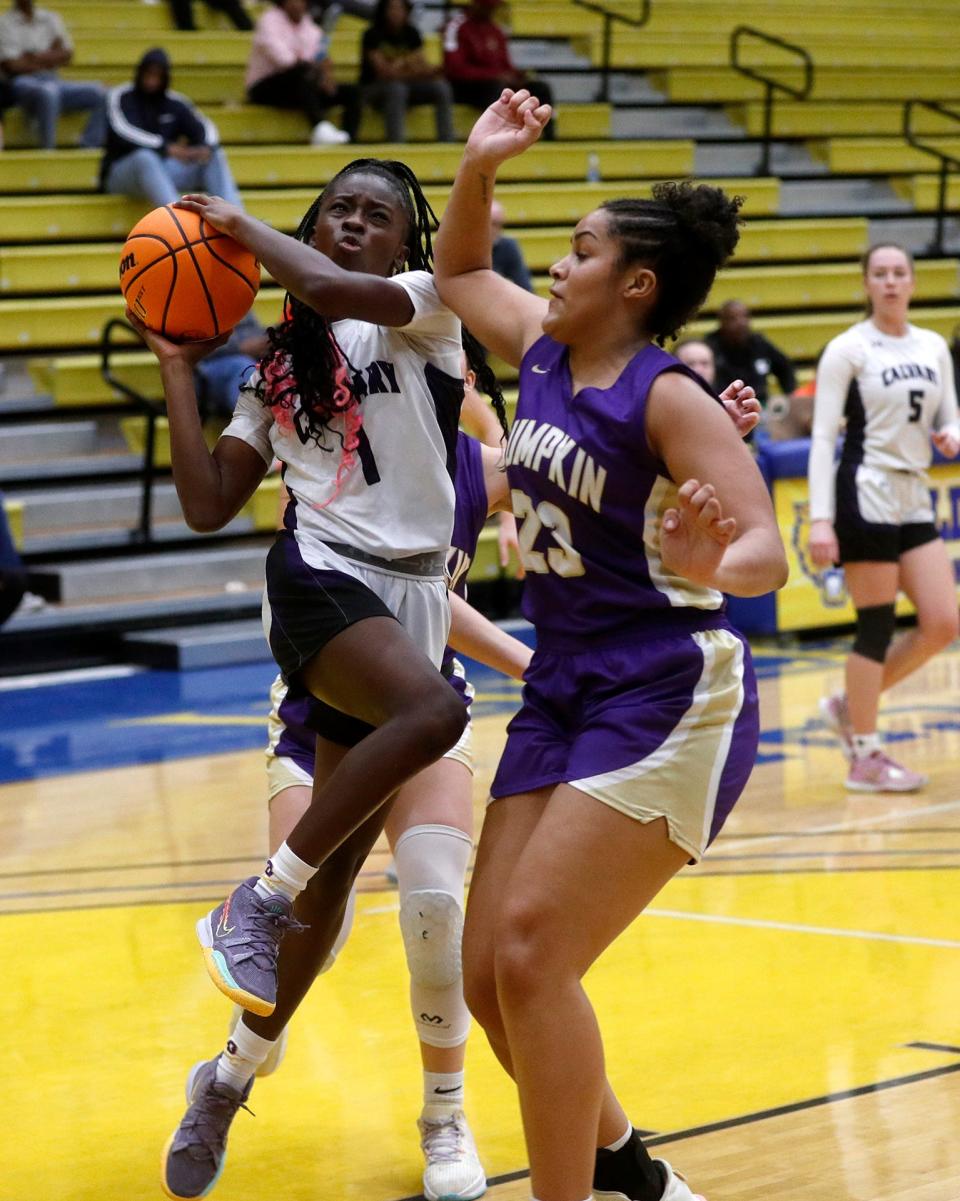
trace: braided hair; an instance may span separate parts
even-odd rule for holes
[[[287,293],[283,321],[268,330],[269,348],[261,361],[256,394],[261,403],[273,409],[279,421],[297,421],[301,433],[321,449],[334,450],[327,440],[331,420],[340,414],[347,418],[347,441],[353,441],[359,426],[359,399],[353,384],[354,370],[336,339],[328,320],[299,299]],[[362,158],[351,161],[329,181],[302,219],[294,235],[297,240],[310,245],[321,206],[331,189],[347,176],[358,174],[372,175],[387,183],[399,202],[408,222],[404,253],[404,269],[432,272],[433,256],[432,233],[438,222],[415,174],[406,164],[393,160]],[[480,344],[464,328],[462,341],[469,365],[476,374],[478,386],[488,394],[505,434],[507,425],[504,397]],[[353,448],[344,441],[344,435],[336,434],[340,446],[348,454]]]
[[[661,346],[679,332],[705,301],[717,272],[733,252],[739,239],[739,211],[744,199],[739,196],[730,197],[717,187],[668,182],[654,185],[652,199],[618,199],[603,203],[600,208],[609,215],[611,235],[620,242],[621,250],[618,266],[624,268],[637,261],[648,265],[655,272],[658,284],[654,302],[646,317],[647,330]]]

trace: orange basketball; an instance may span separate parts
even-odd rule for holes
[[[205,340],[230,330],[250,309],[260,284],[260,264],[249,250],[190,211],[165,206],[149,213],[133,227],[122,250],[119,268],[120,286],[128,307],[150,328],[175,341]]]

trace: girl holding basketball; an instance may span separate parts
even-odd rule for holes
[[[534,1195],[542,1201],[582,1201],[589,1196],[651,1201],[692,1201],[692,1191],[665,1162],[651,1160],[605,1080],[602,1044],[581,978],[592,963],[689,859],[699,859],[722,825],[750,775],[758,738],[757,699],[748,646],[725,619],[723,592],[752,596],[779,587],[786,578],[786,559],[766,488],[747,450],[697,377],[653,343],[675,335],[706,297],[717,270],[737,244],[738,203],[714,188],[659,184],[652,200],[616,200],[585,216],[574,230],[570,252],[553,267],[550,302],[520,290],[490,269],[489,211],[497,167],[536,142],[551,113],[527,92],[509,90],[479,118],[471,134],[437,240],[437,280],[441,295],[495,353],[520,367],[520,399],[505,458],[526,573],[524,611],[536,627],[537,645],[492,791],[470,892],[464,937],[464,974],[468,1003],[518,1087]]]
[[[926,777],[895,761],[885,750],[876,729],[880,694],[915,671],[958,636],[957,588],[949,555],[936,527],[926,472],[935,446],[948,458],[960,452],[960,424],[951,353],[943,336],[909,323],[909,305],[915,286],[912,257],[900,245],[882,244],[872,247],[862,261],[869,316],[829,342],[818,365],[810,462],[810,557],[819,568],[841,562],[857,617],[856,639],[846,663],[846,692],[824,699],[820,710],[838,735],[849,763],[846,788],[866,792],[912,792],[926,784]],[[901,588],[916,606],[917,626],[894,640],[896,595]],[[839,465],[834,465],[836,440],[844,416],[846,428]]]
[[[210,972],[219,988],[249,1011],[226,1052],[190,1077],[191,1104],[165,1155],[164,1186],[171,1196],[193,1197],[210,1188],[220,1172],[228,1122],[249,1091],[252,1077],[322,966],[341,926],[352,881],[383,826],[386,802],[402,784],[457,743],[468,720],[463,702],[438,671],[447,637],[449,610],[444,570],[453,521],[457,417],[463,393],[460,323],[438,299],[430,272],[432,215],[415,178],[403,164],[357,159],[334,178],[309,210],[294,238],[284,236],[215,197],[189,197],[181,203],[251,249],[289,293],[289,317],[271,332],[271,349],[241,394],[233,419],[211,454],[203,441],[193,384],[193,365],[212,344],[174,344],[136,324],[158,357],[167,401],[175,482],[187,520],[195,529],[220,529],[250,497],[276,455],[291,496],[282,530],[268,556],[265,615],[270,644],[285,679],[310,694],[325,733],[317,742],[311,802],[259,877],[251,877],[197,926]],[[284,930],[302,930],[298,917],[310,928],[278,949]],[[474,359],[489,390],[490,370]]]

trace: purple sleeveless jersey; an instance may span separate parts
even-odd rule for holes
[[[481,444],[461,431],[458,435],[455,482],[456,502],[452,540],[447,562],[450,590],[465,598],[467,589],[466,578],[474,556],[479,536],[488,515],[488,503],[484,479]],[[276,756],[292,759],[312,775],[314,763],[315,729],[307,722],[315,701],[311,695],[294,686],[288,690],[278,710],[284,727],[276,748]],[[466,704],[470,704],[464,680],[453,673],[454,652],[447,646],[440,669]]]
[[[528,351],[521,364],[519,405],[506,452],[506,464],[526,570],[522,612],[537,629],[538,646],[549,648],[618,638],[648,624],[655,630],[675,624],[699,630],[722,624],[723,596],[670,574],[659,559],[658,530],[663,511],[675,503],[676,492],[664,464],[653,456],[645,436],[645,409],[652,382],[664,371],[682,372],[709,391],[703,381],[672,356],[652,344],[637,353],[611,388],[584,388],[573,398],[567,348],[544,335]]]

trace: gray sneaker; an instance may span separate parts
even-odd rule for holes
[[[161,1184],[167,1196],[176,1199],[202,1198],[213,1189],[224,1167],[227,1133],[237,1110],[245,1105],[253,1085],[252,1077],[242,1093],[225,1083],[215,1080],[219,1054],[214,1060],[197,1063],[189,1074],[186,1089],[188,1108],[182,1120],[164,1148]]]
[[[270,1016],[276,1007],[277,978],[276,966],[280,941],[285,930],[301,931],[306,928],[291,916],[292,901],[281,893],[262,898],[254,889],[258,877],[253,876],[241,883],[224,902],[198,921],[196,929],[210,976],[219,990],[245,1009],[260,1016]]]

